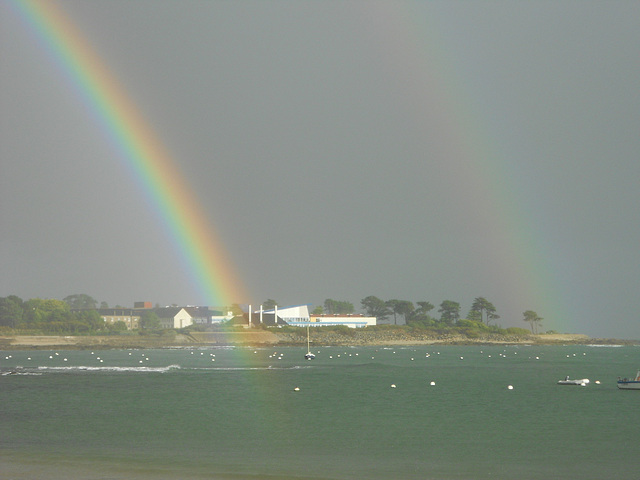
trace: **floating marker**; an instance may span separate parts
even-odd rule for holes
[[[300,388],[299,387],[295,387],[294,390],[295,391],[300,391]]]
[[[430,384],[431,386],[435,386],[436,385],[435,381],[431,381]]]
[[[396,388],[396,385],[395,384],[391,384],[391,388]]]
[[[507,387],[509,390],[513,390],[514,387],[512,385],[508,385],[508,387]]]

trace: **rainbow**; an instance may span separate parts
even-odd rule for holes
[[[439,150],[447,160],[441,167],[463,201],[456,201],[459,210],[455,220],[468,226],[469,235],[478,230],[495,232],[491,237],[479,238],[476,243],[477,254],[486,260],[493,273],[488,282],[498,286],[501,297],[509,299],[518,320],[525,309],[535,309],[544,319],[544,329],[572,329],[576,313],[561,299],[570,297],[570,281],[563,278],[556,265],[561,264],[549,238],[545,238],[545,230],[537,225],[536,218],[544,217],[544,212],[531,210],[519,187],[520,178],[526,178],[526,174],[519,172],[517,162],[509,162],[509,125],[492,125],[491,117],[476,101],[464,74],[464,59],[461,53],[453,51],[441,32],[446,28],[446,19],[428,5],[408,2],[401,4],[381,2],[365,6],[373,18],[372,36],[381,47],[381,60],[390,63],[389,70],[394,72],[394,79],[407,96],[407,102],[415,108],[415,117],[423,120],[414,128],[428,132]]]
[[[143,189],[146,197],[154,208],[201,297],[209,305],[224,306],[246,302],[248,298],[225,249],[215,233],[198,201],[192,193],[179,170],[176,162],[158,139],[141,113],[114,76],[76,27],[53,1],[15,0],[11,2],[14,9],[39,39],[43,47],[73,87],[107,138]]]

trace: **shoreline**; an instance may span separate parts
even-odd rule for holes
[[[62,336],[28,335],[0,336],[0,350],[33,350],[56,349],[77,350],[92,349],[192,348],[218,346],[298,346],[306,344],[306,336],[294,333],[268,332],[270,331],[244,332],[194,332],[188,335],[180,334],[168,336],[133,336]],[[531,335],[524,337],[506,337],[492,335],[484,337],[472,338],[455,335],[430,336],[391,332],[361,332],[353,331],[348,336],[329,332],[315,332],[311,337],[311,343],[315,346],[390,346],[433,345],[562,345],[566,344],[587,345],[639,345],[640,341],[615,339],[597,339],[581,334],[553,334]]]

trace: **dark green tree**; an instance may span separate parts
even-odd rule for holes
[[[23,300],[14,295],[10,296],[0,298],[0,325],[14,328],[22,322],[23,314]]]
[[[431,324],[432,320],[429,315],[429,313],[435,306],[429,302],[425,301],[420,301],[416,303],[417,307],[413,311],[406,319],[408,324],[415,323],[420,323],[426,325]]]
[[[272,299],[268,299],[262,303],[262,306],[264,310],[270,310],[275,308],[277,304],[278,303],[274,300]]]
[[[389,310],[393,315],[394,320],[394,324],[398,325],[397,324],[398,306],[398,305],[400,301],[396,299],[386,300],[385,304]]]
[[[99,314],[97,310],[93,309],[94,310],[86,310],[75,312],[73,319],[77,322],[88,326],[89,329],[95,331],[105,330],[106,326],[104,320]]]
[[[524,317],[524,321],[529,323],[531,328],[532,333],[537,333],[538,327],[541,322],[544,318],[539,317],[537,313],[536,312],[531,310],[528,310],[523,313]],[[534,328],[535,326],[535,330],[534,332]]]
[[[472,305],[471,309],[468,315],[468,319],[476,321],[484,322],[489,325],[490,320],[495,320],[501,318],[496,313],[496,309],[492,303],[488,301],[483,297],[477,297],[474,301]]]
[[[394,324],[397,324],[397,316],[399,315],[403,317],[405,323],[407,323],[407,319],[411,314],[414,310],[414,304],[410,301],[393,299],[386,302],[387,305],[392,312],[394,316]]]
[[[98,302],[92,297],[86,294],[73,294],[75,295],[70,295],[64,298],[63,301],[68,304],[71,309],[97,309]]]
[[[326,299],[324,303],[324,312],[328,314],[350,314],[354,312],[354,307],[352,303],[347,301],[341,301],[330,299]]]
[[[361,304],[364,311],[366,315],[372,317],[376,317],[379,322],[384,322],[391,313],[385,302],[377,297],[373,296],[369,296],[361,300]]]
[[[23,303],[24,316],[23,317],[24,322],[31,325],[36,325],[54,321],[58,322],[62,321],[66,321],[70,319],[70,309],[68,304],[64,301],[53,299],[31,299]]]
[[[157,330],[161,329],[161,323],[160,319],[156,313],[152,311],[145,311],[141,316],[139,323],[141,330]]]
[[[449,300],[446,300],[441,303],[440,307],[439,312],[441,316],[440,320],[448,325],[453,325],[459,318],[460,304],[457,302]]]

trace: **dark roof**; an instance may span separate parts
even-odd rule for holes
[[[161,318],[174,318],[177,314],[179,312],[184,308],[182,307],[163,307],[159,308],[155,308],[151,310]]]

